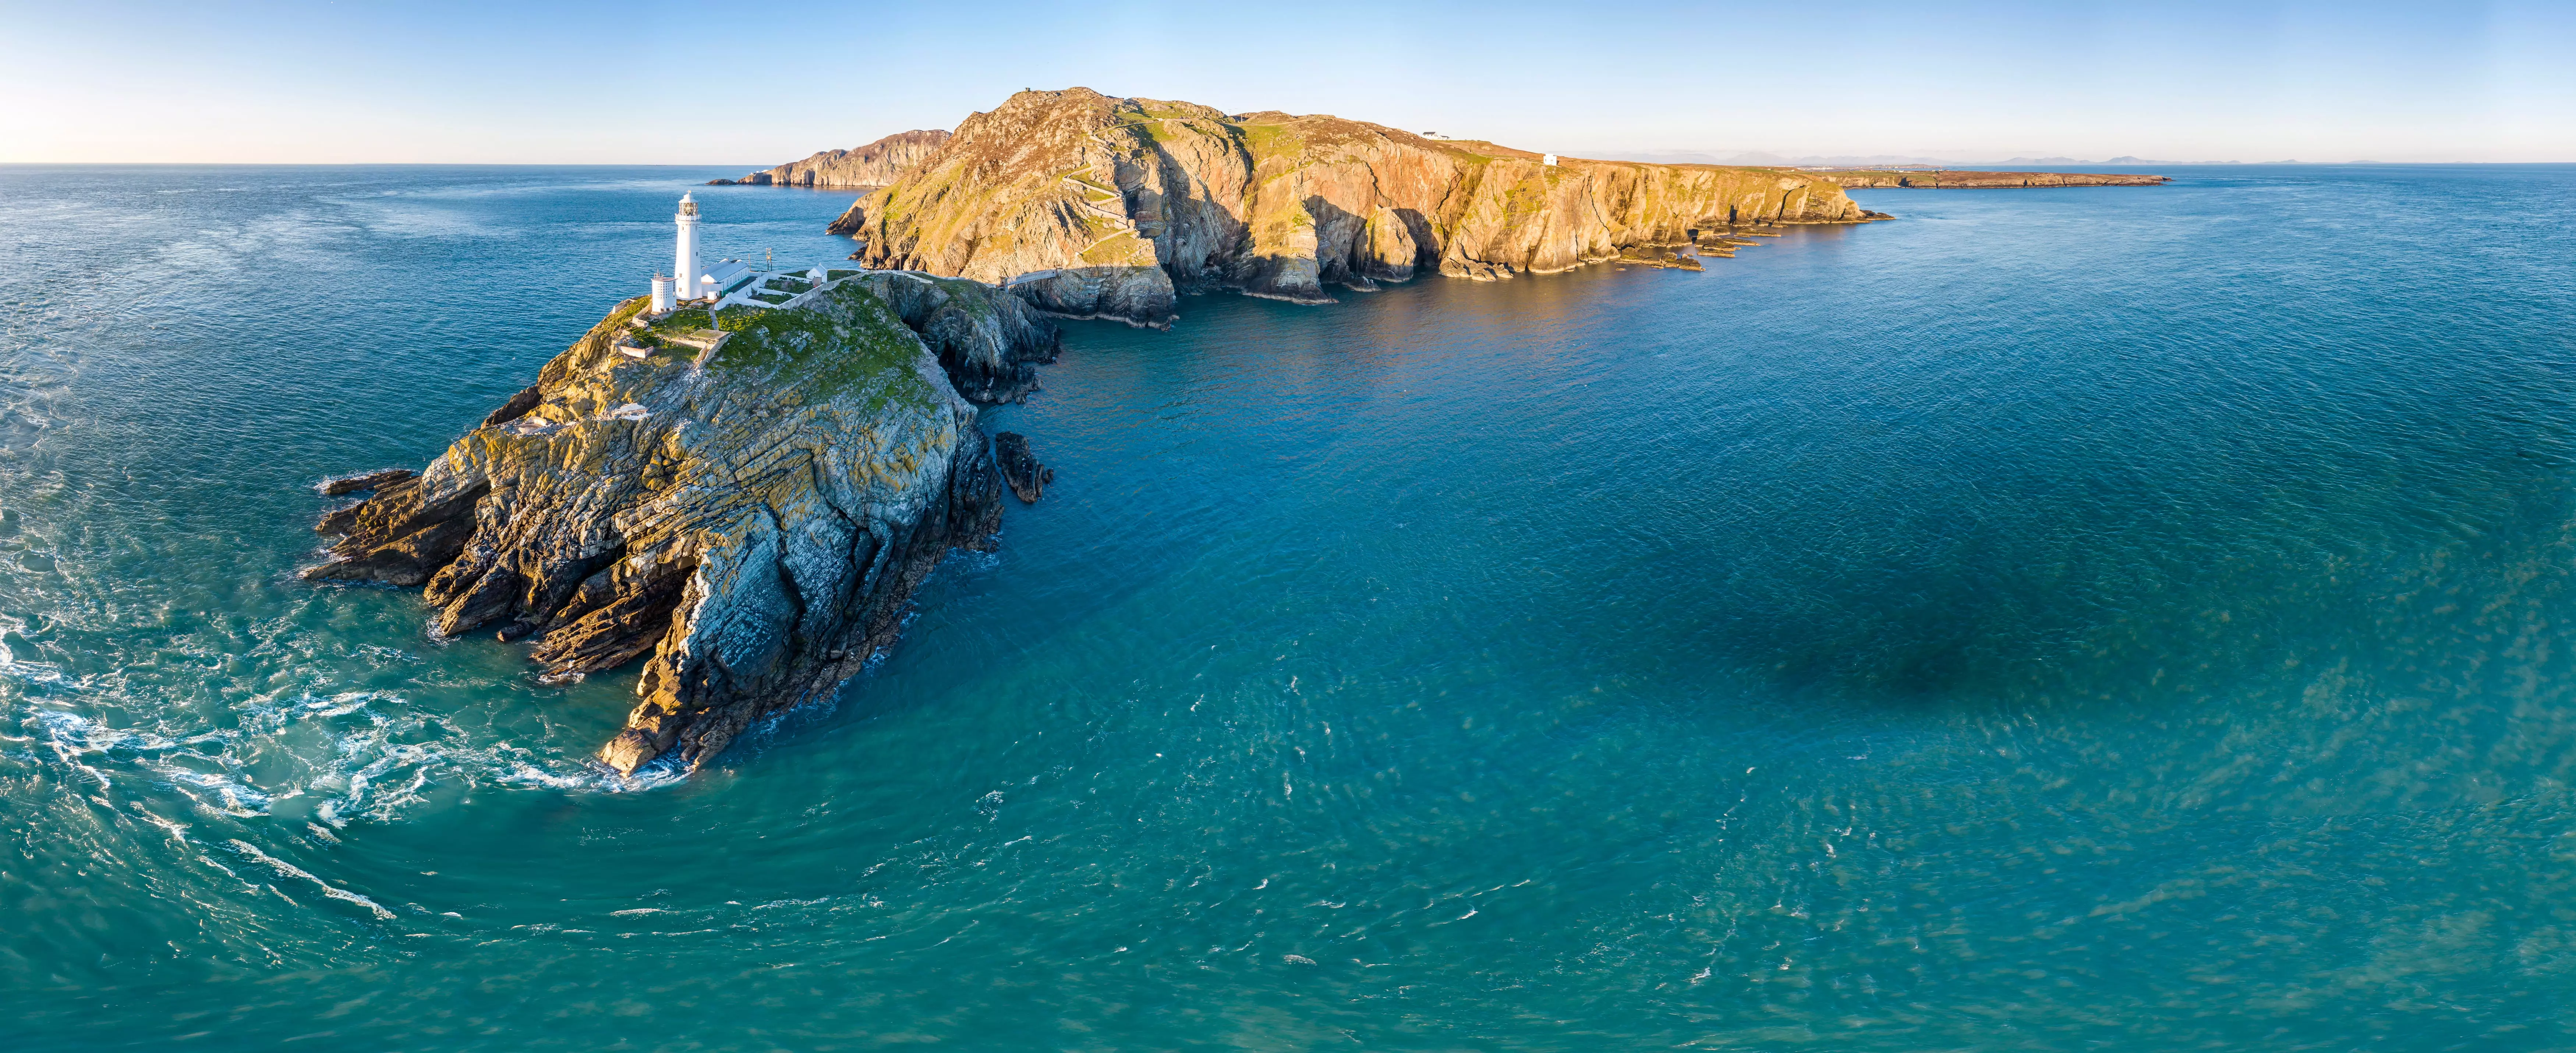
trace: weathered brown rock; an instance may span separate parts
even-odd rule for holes
[[[489,627],[504,639],[534,638],[531,655],[548,681],[563,681],[647,658],[628,725],[600,753],[621,772],[665,756],[688,768],[702,763],[758,718],[831,690],[894,636],[907,597],[950,547],[982,547],[997,529],[1002,485],[970,401],[960,395],[923,339],[875,291],[880,277],[844,279],[796,310],[725,312],[726,339],[707,352],[659,336],[708,325],[701,311],[640,334],[654,350],[641,360],[616,349],[645,302],[629,300],[543,369],[537,381],[415,477],[382,484],[371,499],[328,514],[319,529],[340,535],[331,561],[305,570],[306,579],[425,585],[435,631],[449,636]],[[938,331],[1022,309],[1004,293],[963,282],[942,286],[925,324]]]
[[[1034,503],[1041,499],[1044,487],[1053,481],[1054,471],[1036,460],[1025,437],[1017,433],[1005,431],[995,435],[995,458],[1006,484],[1016,497],[1025,503]]]
[[[325,479],[315,487],[324,496],[339,496],[362,491],[369,491],[414,477],[417,473],[408,469],[392,468]]]
[[[1269,112],[1231,115],[1191,103],[1113,98],[1081,88],[1018,94],[994,111],[970,116],[944,146],[895,183],[860,200],[830,228],[863,241],[854,260],[1002,284],[1050,313],[1168,325],[1177,293],[1220,288],[1298,302],[1326,302],[1330,284],[1362,289],[1428,272],[1485,279],[1614,259],[1626,247],[1685,244],[1694,228],[1864,221],[1867,217],[1832,182],[1795,171],[1563,159],[1549,167],[1539,154],[1478,142],[1436,140],[1360,121]]]
[[[889,185],[946,141],[950,133],[944,130],[916,130],[893,134],[852,150],[824,150],[805,159],[750,173],[738,180],[712,180],[709,185],[758,185],[826,189],[868,189]]]
[[[1669,248],[1645,246],[1622,249],[1619,261],[1624,264],[1691,271],[1701,271],[1705,268],[1695,256],[1681,254]]]
[[[540,386],[532,385],[514,394],[481,422],[483,427],[492,427],[517,419],[536,407],[542,398]]]

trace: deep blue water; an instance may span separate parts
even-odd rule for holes
[[[1169,334],[1075,322],[1035,401],[988,412],[988,428],[1024,431],[1059,474],[1045,503],[1010,510],[999,551],[943,564],[900,644],[834,704],[780,721],[687,782],[617,783],[584,761],[622,716],[632,674],[541,688],[511,644],[428,641],[416,593],[298,585],[322,474],[427,461],[664,261],[672,200],[712,170],[0,168],[0,1004],[13,1048],[702,1049],[857,1049],[935,1041],[962,1049],[2560,1049],[2576,1043],[2576,484],[2576,166],[2179,168],[2170,188],[1855,193],[1897,222],[1792,233],[1697,274],[1603,267],[1486,285],[1434,278],[1316,308],[1201,296]],[[848,251],[820,231],[847,195],[726,187],[701,192],[715,254],[812,262]]]

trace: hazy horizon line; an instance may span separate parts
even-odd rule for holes
[[[2267,160],[2093,160],[2050,158],[1964,161],[1946,160],[1868,162],[1862,161],[1741,161],[1681,159],[1688,153],[1655,151],[1606,156],[1563,155],[1572,160],[1654,164],[1695,164],[1725,167],[1890,168],[1935,166],[1988,168],[2016,164],[2062,167],[2069,165],[2119,165],[2133,167],[2308,166],[2323,167],[2362,166],[2540,166],[2576,164],[2576,159],[2537,161],[2440,161],[2363,159],[2322,161],[2291,159]],[[458,161],[79,161],[0,161],[0,168],[73,167],[319,167],[657,168],[761,171],[776,166],[742,162]]]

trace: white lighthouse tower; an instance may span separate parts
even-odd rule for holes
[[[703,293],[699,286],[703,273],[700,269],[698,228],[699,222],[699,209],[692,196],[684,193],[675,216],[677,231],[674,274],[679,298],[684,301],[699,299]]]

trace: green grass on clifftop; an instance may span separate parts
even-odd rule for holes
[[[926,411],[937,403],[937,393],[918,375],[917,360],[924,352],[917,338],[881,300],[861,287],[842,286],[825,295],[845,312],[816,307],[782,310],[735,308],[721,312],[718,321],[723,331],[733,334],[708,367],[711,373],[794,392],[803,403],[850,399],[873,411],[894,405]]]

